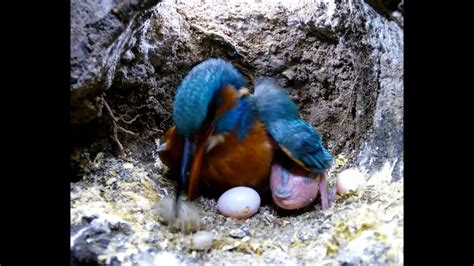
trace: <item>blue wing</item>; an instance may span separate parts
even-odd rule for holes
[[[246,97],[239,99],[237,106],[231,109],[226,112],[217,120],[215,132],[216,134],[220,134],[226,132],[236,131],[237,136],[240,141],[246,136],[249,131],[255,124],[255,117],[249,101]]]
[[[268,132],[288,156],[307,169],[317,173],[322,173],[331,167],[333,159],[330,153],[323,145],[321,137],[318,131],[308,123],[300,118],[298,107],[290,98],[285,90],[278,85],[275,81],[268,79],[263,79],[256,82],[254,95],[250,97],[258,117],[265,125]]]
[[[323,145],[320,134],[308,123],[300,119],[280,119],[269,123],[265,124],[268,131],[287,155],[306,168],[317,173],[323,173],[332,166],[332,157],[328,150]]]
[[[173,119],[179,133],[188,137],[199,128],[206,118],[210,104],[220,90],[226,85],[233,85],[237,90],[246,84],[245,78],[232,64],[219,58],[213,58],[205,61],[195,66],[185,77],[178,86],[173,107]]]

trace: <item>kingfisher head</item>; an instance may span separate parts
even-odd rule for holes
[[[199,171],[203,151],[208,140],[214,132],[216,126],[215,119],[220,105],[224,104],[221,97],[221,93],[224,88],[229,86],[239,91],[247,83],[244,77],[231,63],[219,58],[212,58],[200,63],[191,69],[178,86],[173,107],[173,119],[177,133],[184,138],[184,142],[180,170],[180,177],[178,181],[178,189],[184,187],[188,186],[188,197],[192,198],[196,180],[189,178],[190,174]]]
[[[237,89],[246,85],[246,81],[244,77],[231,63],[219,58],[211,58],[195,66],[185,77],[178,86],[173,107],[173,119],[179,133],[185,137],[191,137],[191,135],[198,131],[209,115],[214,115],[210,113],[217,108],[216,105],[218,101],[219,92],[225,85],[231,85]]]

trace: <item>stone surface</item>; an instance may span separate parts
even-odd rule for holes
[[[204,261],[215,264],[230,263],[291,264],[364,264],[403,265],[403,186],[403,28],[403,18],[398,11],[388,16],[380,5],[391,1],[253,1],[118,1],[71,1],[71,116],[77,138],[89,138],[93,145],[77,147],[72,155],[73,170],[82,180],[71,184],[71,245],[72,264],[89,262],[110,265],[152,265],[158,262],[200,264]],[[188,238],[160,223],[154,207],[158,200],[173,194],[171,181],[162,177],[165,171],[156,155],[156,141],[171,124],[171,107],[176,87],[184,76],[194,65],[212,56],[222,57],[234,63],[251,82],[258,76],[273,76],[283,86],[290,88],[290,95],[298,104],[304,118],[320,131],[324,142],[336,159],[336,164],[329,174],[328,183],[333,186],[337,172],[356,166],[369,176],[366,190],[357,195],[350,194],[338,199],[328,212],[322,212],[319,205],[314,205],[299,213],[290,215],[278,213],[268,206],[263,206],[255,216],[243,221],[235,221],[218,214],[215,200],[199,198],[197,203],[204,212],[202,221],[216,238],[202,250],[192,249]],[[130,161],[117,160],[108,152],[117,147],[111,138],[113,124],[104,103],[108,104],[115,118],[115,128],[120,127],[135,134],[119,130],[117,135]],[[245,236],[235,231],[246,227]]]
[[[103,114],[96,92],[87,97],[89,87],[95,91],[108,89],[105,98],[119,119],[118,125],[138,133],[140,137],[118,134],[131,155],[140,156],[154,144],[152,138],[162,133],[171,123],[170,112],[175,90],[183,76],[196,64],[209,57],[220,56],[231,61],[252,81],[258,76],[271,76],[277,78],[282,86],[290,87],[290,93],[300,106],[303,116],[320,131],[325,142],[333,154],[343,153],[366,172],[379,171],[385,163],[393,164],[394,180],[403,176],[403,30],[392,20],[387,20],[364,2],[338,2],[326,0],[313,3],[308,1],[257,2],[248,5],[245,1],[220,2],[168,1],[160,2],[153,8],[149,17],[136,15],[136,26],[125,28],[123,24],[116,23],[122,32],[111,45],[111,37],[105,34],[94,46],[109,47],[107,52],[93,49],[88,57],[72,57],[72,77],[93,77],[93,79],[75,78],[77,82],[71,85],[73,103],[72,110],[73,117],[85,117],[78,113]],[[94,21],[99,24],[109,20],[115,21],[107,11],[114,5],[102,3],[103,9],[95,9]],[[76,29],[80,24],[72,24],[72,50],[76,51],[88,34]],[[103,59],[93,57],[94,52]],[[90,64],[90,60],[103,63]],[[86,16],[79,12],[76,17]],[[104,57],[107,53],[115,56]]]
[[[70,78],[71,102],[71,123],[76,124],[86,123],[100,114],[102,106],[96,97],[112,86],[112,79],[115,75],[116,66],[124,51],[125,45],[140,25],[148,18],[147,9],[156,5],[158,0],[137,0],[133,1],[115,0],[98,1],[94,0],[72,0],[71,5],[71,36],[70,40],[71,58],[71,74]]]

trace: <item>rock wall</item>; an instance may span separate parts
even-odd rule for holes
[[[329,259],[340,263],[402,264],[402,182],[388,184],[388,180],[396,181],[403,177],[403,22],[398,11],[390,14],[401,2],[384,0],[352,1],[329,0],[307,1],[236,1],[73,0],[71,6],[71,118],[76,148],[71,156],[73,174],[83,177],[81,182],[71,183],[71,265],[95,264],[118,265],[155,265],[159,263],[177,265],[181,262],[198,265],[207,260],[219,264],[233,262],[259,262],[269,264],[321,264]],[[334,214],[321,212],[318,208],[303,215],[279,217],[268,206],[262,207],[258,215],[244,222],[230,221],[216,213],[214,201],[200,198],[198,202],[206,214],[203,219],[220,239],[211,252],[198,252],[187,248],[188,239],[172,233],[155,218],[153,203],[173,193],[171,182],[162,176],[164,169],[156,159],[155,142],[172,123],[170,118],[175,90],[180,81],[193,66],[214,55],[222,57],[234,63],[251,82],[258,76],[274,76],[281,85],[289,88],[291,97],[299,104],[303,116],[321,132],[325,144],[336,157],[337,171],[354,165],[382,180],[356,200],[350,199],[335,204]],[[247,243],[227,236],[227,231],[248,228],[253,239]],[[115,158],[106,151],[120,151],[121,145],[129,163]],[[275,235],[279,247],[265,241]],[[365,231],[362,240],[355,238],[359,231]],[[384,211],[376,212],[378,206]]]
[[[333,154],[344,154],[365,171],[374,172],[387,163],[393,171],[395,180],[403,176],[403,30],[395,20],[387,19],[363,1],[260,1],[250,4],[245,1],[161,1],[131,1],[72,1],[71,70],[71,85],[72,121],[74,125],[85,125],[106,119],[104,104],[104,98],[117,118],[117,126],[135,132],[136,136],[119,131],[118,138],[132,157],[144,157],[143,151],[152,149],[154,139],[170,126],[171,107],[175,89],[182,78],[193,66],[209,57],[220,56],[233,62],[251,81],[260,76],[276,77],[280,84],[289,88],[291,96],[300,105],[303,116],[321,132],[325,142]],[[93,128],[98,131],[111,127],[109,122]]]

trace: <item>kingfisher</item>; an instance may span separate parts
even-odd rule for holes
[[[164,164],[173,172],[179,174],[176,197],[184,190],[191,201],[199,194],[198,189],[201,185],[220,194],[234,186],[246,186],[254,188],[262,195],[270,189],[274,203],[283,209],[296,209],[309,205],[320,191],[323,210],[328,207],[325,173],[332,165],[332,157],[328,150],[323,146],[321,137],[318,131],[300,117],[298,107],[291,99],[285,90],[272,79],[264,78],[256,81],[254,94],[250,94],[245,78],[231,63],[219,58],[211,58],[195,66],[185,77],[178,86],[173,107],[173,118],[174,126],[167,130],[159,147],[159,155]]]

